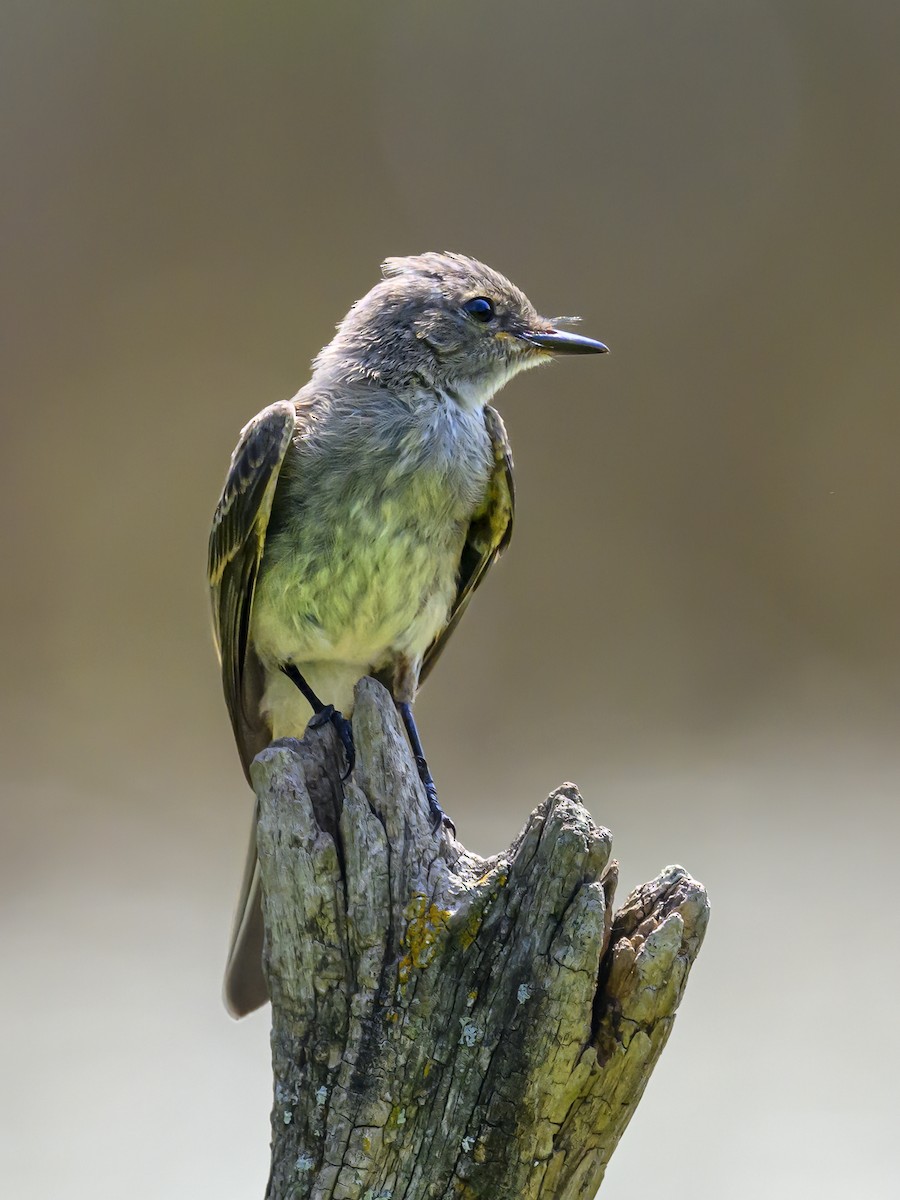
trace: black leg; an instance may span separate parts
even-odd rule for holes
[[[438,801],[436,789],[423,749],[412,711],[412,705],[408,702],[397,702],[397,707],[404,722],[420,777],[425,789],[432,816],[434,833],[444,821],[456,833],[453,824],[443,811]]]
[[[317,696],[298,669],[292,664],[281,664],[281,670],[295,685],[312,707],[314,714],[310,724],[314,729],[328,722],[333,724],[341,740],[347,760],[347,767],[341,778],[347,779],[352,771],[355,761],[355,750],[352,737],[352,728],[350,722],[332,705],[326,705]]]

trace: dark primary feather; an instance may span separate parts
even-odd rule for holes
[[[266,744],[267,738],[258,746],[259,730],[258,696],[247,696],[245,687],[251,607],[277,478],[295,426],[296,412],[293,402],[283,401],[266,408],[248,423],[233,454],[230,468],[213,520],[209,546],[208,574],[212,595],[214,633],[221,662],[225,698],[244,765]]]
[[[418,682],[423,682],[439,657],[465,611],[471,597],[490,567],[505,549],[511,538],[514,517],[515,497],[511,449],[502,418],[492,406],[484,405],[484,417],[493,450],[494,465],[484,502],[472,518],[461,557],[457,594],[446,625],[430,645],[424,656]]]

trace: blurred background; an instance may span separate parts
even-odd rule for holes
[[[233,1025],[219,1003],[220,976],[251,810],[225,714],[209,631],[204,575],[208,524],[239,429],[254,412],[305,383],[309,361],[388,255],[451,248],[480,257],[518,282],[544,313],[582,313],[582,330],[613,347],[607,360],[569,360],[517,380],[498,398],[515,448],[519,494],[517,533],[420,698],[419,720],[443,801],[468,846],[488,854],[508,845],[533,807],[562,779],[575,779],[595,817],[613,830],[624,892],[674,860],[710,889],[713,919],[671,1040],[609,1171],[603,1195],[730,1200],[896,1196],[900,977],[892,870],[900,832],[898,809],[900,246],[900,7],[888,0],[723,0],[352,4],[66,3],[7,3],[0,46],[2,302],[3,705],[1,726],[2,1174],[8,1194],[35,1197],[130,1197],[261,1197],[268,1166],[268,1011]]]

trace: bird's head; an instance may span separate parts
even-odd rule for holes
[[[562,319],[551,320],[540,316],[526,296],[504,276],[472,258],[453,253],[428,253],[417,256],[390,258],[382,265],[383,279],[355,305],[339,325],[334,339],[318,356],[315,369],[349,381],[368,381],[397,390],[426,387],[443,393],[468,409],[485,404],[515,374],[561,354],[601,353],[608,349],[602,343],[559,328]]]

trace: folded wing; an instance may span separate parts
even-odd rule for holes
[[[208,575],[210,584],[214,634],[221,663],[223,689],[235,736],[246,772],[253,757],[269,742],[268,731],[262,728],[258,705],[262,683],[260,668],[248,644],[252,604],[276,483],[295,426],[296,410],[292,401],[282,401],[263,410],[242,430],[213,520],[209,546]]]
[[[484,503],[471,520],[461,558],[457,594],[446,625],[433,641],[424,656],[419,678],[420,684],[426,678],[465,611],[471,597],[489,569],[505,549],[511,538],[514,516],[515,498],[511,450],[503,421],[496,409],[486,404],[484,416],[493,451],[494,465]]]

